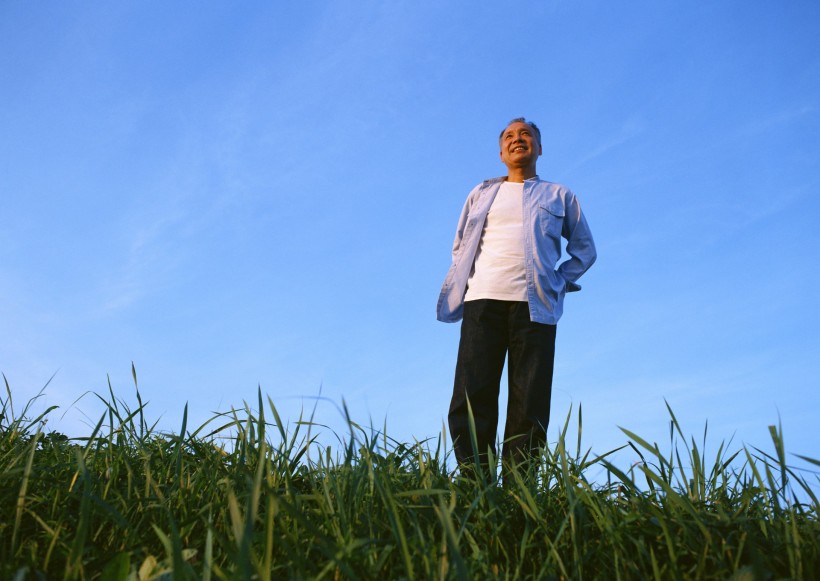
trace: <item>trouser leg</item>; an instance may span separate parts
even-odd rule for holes
[[[465,302],[456,369],[453,394],[448,416],[450,431],[457,461],[462,465],[474,463],[475,459],[471,442],[468,411],[468,398],[474,420],[480,461],[486,465],[488,448],[495,454],[495,442],[498,419],[498,403],[499,387],[507,346],[507,315],[504,302],[489,300],[477,300]]]
[[[516,303],[510,310],[509,331],[509,353],[508,380],[509,396],[504,437],[503,460],[519,462],[532,457],[537,448],[546,445],[546,433],[549,419],[555,348],[556,326],[530,321],[527,303]]]

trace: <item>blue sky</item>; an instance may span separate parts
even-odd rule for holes
[[[600,259],[581,281],[585,290],[569,297],[559,326],[550,441],[571,407],[583,406],[584,443],[600,453],[626,442],[619,425],[660,442],[668,441],[667,400],[689,433],[701,434],[707,421],[711,437],[769,448],[767,426],[782,420],[789,451],[820,458],[816,435],[820,358],[818,287],[820,155],[820,5],[810,1],[691,3],[667,0],[616,5],[602,2],[342,2],[208,3],[126,2],[107,5],[10,1],[0,4],[0,360],[18,408],[52,379],[39,404],[60,406],[48,427],[76,435],[98,419],[99,404],[87,392],[106,393],[108,376],[117,395],[133,403],[132,360],[149,416],[177,430],[187,401],[192,423],[255,400],[259,385],[291,422],[317,402],[316,420],[338,428],[342,397],[359,423],[387,424],[389,434],[404,442],[438,435],[447,416],[459,327],[435,322],[434,307],[447,266],[456,219],[468,191],[482,179],[506,173],[498,158],[497,135],[509,119],[522,115],[537,121],[545,136],[538,174],[576,191],[595,235]]]

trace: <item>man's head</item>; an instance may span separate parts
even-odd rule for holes
[[[526,120],[523,116],[512,120],[508,123],[506,128],[500,133],[499,138],[499,142],[500,144],[505,132],[509,126],[515,123],[523,123],[529,125],[534,133],[537,139],[538,144],[541,145],[541,134],[540,130],[534,122]]]
[[[525,179],[536,175],[536,162],[542,152],[540,131],[535,124],[523,118],[514,118],[501,133],[499,138],[500,152],[500,157],[503,163],[507,166],[510,178]]]

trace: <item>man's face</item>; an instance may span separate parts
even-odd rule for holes
[[[500,142],[500,159],[509,168],[516,168],[535,167],[537,159],[541,154],[542,150],[534,131],[526,122],[516,122],[509,125],[502,134]]]

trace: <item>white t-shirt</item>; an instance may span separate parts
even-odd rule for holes
[[[487,216],[473,270],[468,282],[465,300],[490,299],[514,301],[527,301],[527,290],[523,233],[523,182],[518,183],[505,181],[500,187]]]

